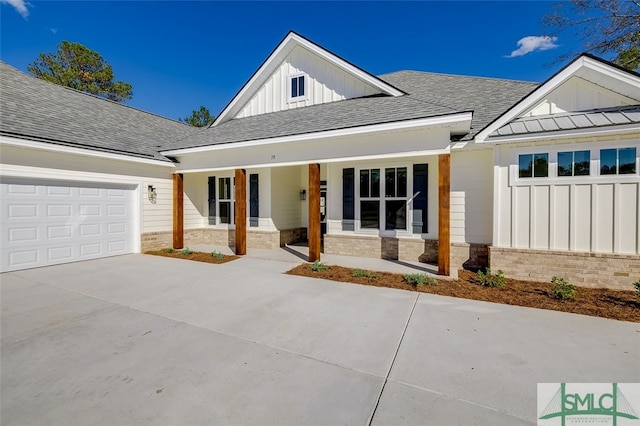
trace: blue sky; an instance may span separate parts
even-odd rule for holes
[[[134,96],[128,105],[174,119],[187,116],[201,105],[208,107],[214,116],[219,113],[290,29],[297,32],[373,74],[379,74],[406,69],[543,82],[563,65],[554,62],[556,55],[576,48],[577,42],[569,34],[560,36],[555,40],[542,38],[541,17],[552,10],[553,1],[387,2],[310,2],[132,1],[46,1],[0,0],[1,34],[0,59],[23,71],[42,52],[52,53],[62,40],[80,43],[101,54],[113,67],[116,79],[132,83]]]

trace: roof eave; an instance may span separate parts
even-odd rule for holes
[[[527,142],[550,140],[596,136],[613,135],[628,133],[640,132],[640,123],[627,123],[629,124],[593,127],[575,129],[519,134],[515,135],[495,136],[488,137],[483,143],[486,144],[497,144]]]
[[[383,123],[332,130],[253,140],[215,144],[203,146],[163,151],[159,152],[166,156],[176,156],[194,154],[205,152],[235,149],[255,146],[294,142],[298,141],[350,136],[384,132],[417,129],[421,127],[446,126],[451,126],[453,134],[469,131],[472,119],[473,112],[461,112],[452,114]]]

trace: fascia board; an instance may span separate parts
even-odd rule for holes
[[[266,79],[268,73],[272,72],[274,68],[273,64],[278,64],[298,45],[320,56],[324,59],[372,85],[384,92],[392,96],[402,96],[404,93],[378,78],[360,69],[334,54],[291,31],[281,42],[255,72],[220,114],[219,116],[210,127],[214,127],[227,121],[237,112],[239,104],[244,104],[252,94]]]
[[[122,161],[174,168],[174,163],[157,160],[140,158],[133,156],[96,151],[88,149],[64,146],[65,145],[58,145],[4,136],[0,136],[0,146],[4,145],[20,147],[54,152],[99,158]]]
[[[249,99],[245,99],[250,91],[255,90],[255,86],[261,83],[261,80],[265,80],[265,73],[269,71],[273,65],[272,64],[284,56],[294,49],[290,42],[293,33],[289,33],[279,44],[263,63],[243,86],[219,115],[216,120],[212,123],[210,127],[214,127],[227,121],[233,117],[227,117],[233,115],[238,104]]]
[[[579,129],[542,133],[502,136],[494,136],[483,142],[488,145],[492,144],[515,143],[559,139],[595,136],[615,135],[623,133],[631,133],[636,132],[640,133],[640,124],[636,123],[629,124],[583,129]]]
[[[478,143],[486,143],[486,140],[491,133],[510,122],[528,109],[532,107],[568,79],[583,65],[584,57],[580,57],[545,83],[537,88],[531,93],[508,110],[500,117],[488,126],[478,133],[474,139]]]
[[[371,161],[385,159],[394,159],[445,154],[450,154],[450,149],[445,149],[418,151],[407,152],[391,154],[383,154],[341,157],[337,157],[329,159],[323,159],[274,163],[259,164],[248,166],[240,163],[229,166],[212,168],[182,169],[176,172],[187,174],[193,173],[214,172],[224,170],[232,170],[238,168],[248,168],[252,169],[297,166],[306,165],[310,163],[314,163],[329,164],[338,162],[361,161]]]
[[[617,68],[599,60],[583,55],[577,59],[555,75],[510,109],[506,113],[477,134],[474,141],[480,143],[485,143],[489,142],[488,138],[491,133],[513,120],[537,103],[571,77],[575,75],[581,76],[580,70],[592,70],[608,77],[636,87],[640,86],[640,78],[634,74]]]
[[[330,52],[293,33],[293,35],[297,42],[304,47],[314,53],[320,56],[329,62],[343,69],[362,80],[379,89],[385,93],[392,96],[400,96],[404,94],[403,92],[374,76],[368,73]]]
[[[320,132],[256,140],[241,142],[237,142],[166,151],[162,151],[161,154],[171,156],[176,156],[194,154],[205,152],[235,149],[255,146],[321,139],[359,135],[372,133],[405,130],[418,128],[467,122],[470,124],[472,119],[472,112],[465,112],[456,114],[397,122],[379,124]]]

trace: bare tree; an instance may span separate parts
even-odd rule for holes
[[[630,70],[637,70],[640,66],[640,0],[572,0],[561,2],[555,5],[552,13],[543,17],[543,26],[551,31],[554,36],[564,31],[574,31],[582,43],[582,47],[584,51],[600,55],[614,54],[613,62]],[[557,60],[562,61],[579,53],[574,51],[560,56]]]

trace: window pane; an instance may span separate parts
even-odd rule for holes
[[[390,200],[386,202],[386,214],[385,229],[387,230],[406,229],[406,200]]]
[[[558,152],[558,176],[572,176],[573,152]]]
[[[361,209],[360,212],[360,218],[361,228],[372,229],[379,229],[379,201],[361,201],[360,204]]]
[[[298,96],[304,96],[305,92],[305,81],[304,76],[300,76],[299,78],[298,76]]]
[[[526,155],[519,155],[519,177],[522,178],[531,177],[533,176],[532,172],[533,170],[532,166],[533,156],[531,153]]]
[[[622,148],[618,150],[619,160],[619,174],[636,174],[636,148]]]
[[[617,160],[617,149],[604,149],[600,151],[600,174],[603,175],[617,174],[616,160]]]
[[[225,202],[220,202],[219,204],[220,216],[220,223],[223,223],[230,224],[231,214],[231,202],[227,201]]]
[[[397,168],[397,188],[396,197],[407,197],[407,168]]]
[[[548,177],[548,154],[534,154],[534,177]]]
[[[387,168],[385,171],[385,196],[388,197],[394,197],[395,195],[395,185],[396,187],[395,180],[395,168]]]
[[[291,97],[294,98],[298,96],[298,86],[297,82],[298,78],[296,77],[291,79]]]
[[[360,197],[364,198],[368,198],[370,196],[369,187],[369,170],[361,170],[360,173]]]
[[[230,178],[220,178],[219,181],[219,198],[222,199],[230,199],[231,197],[231,189]]]
[[[574,154],[574,176],[586,176],[590,175],[590,151],[586,150],[584,151],[576,151]]]
[[[380,197],[380,170],[378,169],[373,169],[369,172],[371,172],[371,192],[370,196],[373,198],[377,198]]]

